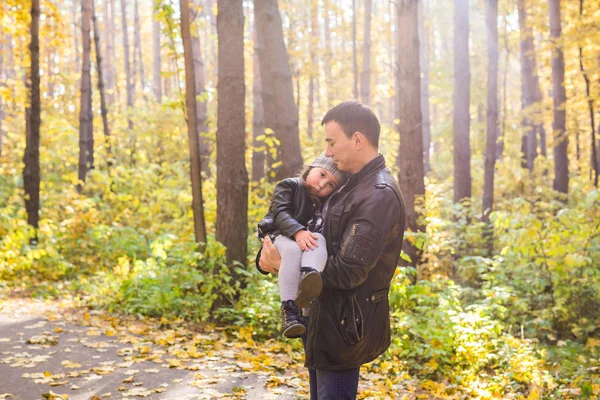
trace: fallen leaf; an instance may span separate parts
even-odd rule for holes
[[[49,385],[52,386],[62,386],[68,384],[69,382],[68,380],[64,380],[62,381],[55,381],[50,383]]]
[[[80,368],[81,366],[81,364],[72,362],[68,360],[65,360],[61,362],[61,365],[65,367],[66,368]]]
[[[130,396],[145,397],[152,395],[152,391],[142,387],[137,387],[139,388],[134,388],[126,392],[122,393],[122,396],[126,397]]]
[[[130,377],[123,380],[121,381],[124,383],[132,383],[134,381],[135,375],[131,375]]]
[[[42,396],[44,399],[53,400],[66,400],[68,399],[68,395],[64,394],[58,394],[51,391],[48,393],[43,393]]]
[[[58,344],[58,337],[50,335],[44,334],[40,335],[37,335],[33,336],[29,339],[27,341],[28,344],[52,345],[54,345]]]

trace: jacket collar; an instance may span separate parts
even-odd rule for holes
[[[351,186],[356,184],[362,181],[369,176],[376,172],[385,168],[386,167],[385,160],[382,154],[380,154],[364,166],[355,174],[351,175],[347,183],[347,186]]]

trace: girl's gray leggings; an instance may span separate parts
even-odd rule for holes
[[[317,238],[318,247],[312,250],[302,251],[298,244],[294,240],[282,235],[276,238],[274,245],[278,250],[282,258],[278,277],[281,301],[295,300],[297,295],[300,279],[300,267],[310,267],[320,272],[324,270],[327,260],[327,248],[325,239],[321,234],[317,233],[318,239]]]

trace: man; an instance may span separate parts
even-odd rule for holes
[[[388,348],[391,341],[388,292],[400,255],[405,223],[405,208],[401,193],[378,148],[380,125],[374,113],[366,106],[354,101],[349,101],[340,104],[328,111],[323,120],[327,145],[326,155],[332,157],[341,171],[352,174],[346,184],[331,196],[324,208],[325,221],[324,234],[327,243],[328,261],[322,274],[323,291],[310,307],[307,337],[305,341],[305,366],[309,368],[311,399],[356,399],[360,366],[375,359]],[[277,274],[280,262],[279,253],[267,238],[259,262],[261,270]]]

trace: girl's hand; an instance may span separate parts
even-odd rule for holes
[[[315,234],[306,230],[302,230],[293,235],[296,242],[303,251],[314,250],[314,248],[318,246],[317,240],[318,238]]]

